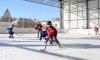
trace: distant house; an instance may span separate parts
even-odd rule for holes
[[[18,18],[18,19],[12,22],[12,24],[16,26],[18,28],[34,28],[35,27],[35,23],[32,19],[24,18]]]
[[[46,26],[46,22],[48,21],[41,21],[42,26]]]
[[[52,24],[55,28],[60,29],[60,19],[58,18],[52,18],[51,20]],[[49,20],[44,20],[46,21],[41,21],[41,24],[44,26],[46,26],[46,22]]]

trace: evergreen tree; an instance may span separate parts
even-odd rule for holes
[[[5,11],[3,16],[2,17],[2,22],[10,22],[8,21],[12,22],[12,18],[10,13],[7,7],[6,11]]]

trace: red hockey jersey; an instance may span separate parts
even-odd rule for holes
[[[36,29],[42,29],[43,26],[41,24],[37,24],[36,27]]]
[[[49,37],[52,37],[57,34],[57,31],[55,27],[51,26],[50,28],[46,28],[47,32]]]

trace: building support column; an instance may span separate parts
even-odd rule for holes
[[[77,27],[76,27],[78,30],[78,0],[77,1],[77,6],[76,4],[77,8]]]
[[[99,3],[100,1],[98,0],[98,4],[97,2],[98,6],[98,30],[100,27],[99,28],[100,24],[100,17],[99,19],[100,15],[100,14],[99,10],[100,12],[99,7]]]
[[[88,29],[90,24],[89,21],[89,16],[88,5],[88,0],[84,0],[86,1],[86,28]]]
[[[63,23],[64,25],[63,20],[63,5],[62,1],[64,0],[59,0],[60,2],[60,29],[64,29],[64,26]]]
[[[68,8],[68,16],[69,24],[69,28],[70,30],[70,25],[71,19],[70,21],[71,17],[71,14],[70,9],[71,11],[70,6],[70,0],[69,0],[68,4],[69,2],[68,6],[69,10]]]

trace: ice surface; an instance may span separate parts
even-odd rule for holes
[[[60,41],[62,48],[59,48],[54,45],[49,45],[48,43],[47,50],[45,52],[41,52],[40,49],[44,49],[45,43],[44,44],[44,39],[41,41],[38,39],[36,34],[15,34],[14,37],[16,38],[12,39],[9,39],[7,34],[0,34],[0,60],[100,60],[100,36],[93,35],[89,35],[73,34],[63,34],[59,33],[58,36],[58,40]]]

